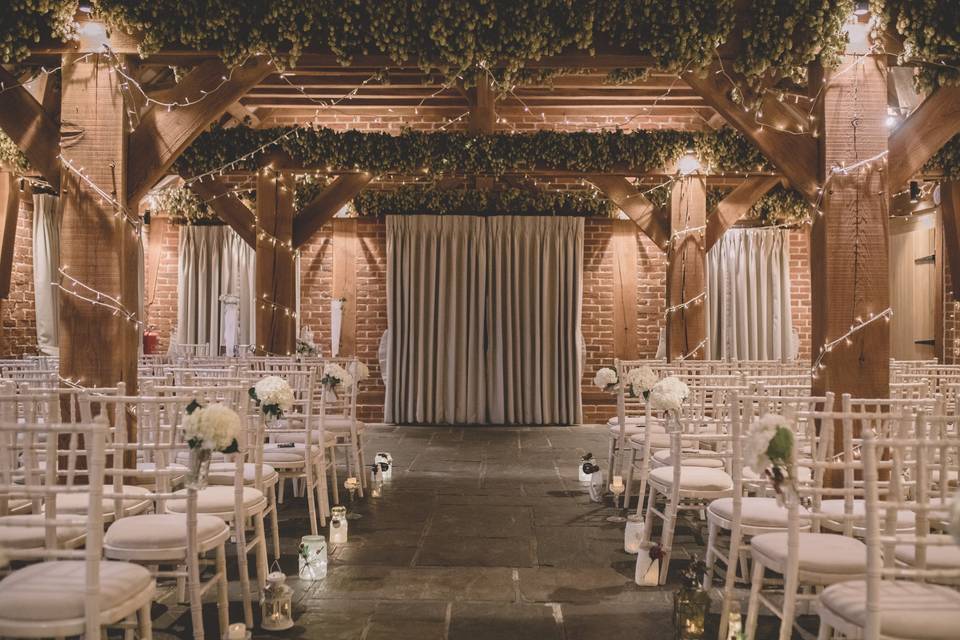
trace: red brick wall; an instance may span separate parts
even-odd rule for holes
[[[35,304],[32,256],[32,230],[33,208],[32,201],[25,196],[21,201],[14,248],[14,258],[9,299],[0,300],[0,357],[11,357],[37,353]]]
[[[792,320],[794,329],[798,332],[800,340],[799,361],[808,361],[811,356],[812,315],[811,300],[809,246],[809,227],[789,232],[791,280]]]
[[[149,247],[145,247],[145,291],[146,299],[144,305],[147,327],[159,334],[159,353],[166,353],[169,347],[172,332],[176,325],[178,312],[178,267],[179,227],[162,218],[155,218],[148,231],[149,243],[155,242],[158,233],[161,240],[160,256],[155,266],[151,261]]]

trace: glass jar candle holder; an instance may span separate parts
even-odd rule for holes
[[[624,536],[624,552],[631,554],[638,554],[643,536],[644,530],[644,521],[640,516],[636,515],[627,518],[625,525]]]
[[[593,472],[591,470],[595,465],[592,453],[589,452],[582,456],[581,457],[578,466],[578,476],[579,482],[585,484],[591,482],[591,476]]]
[[[319,535],[309,535],[303,537],[299,546],[298,575],[301,580],[310,581],[322,580],[326,577],[328,564],[328,554],[326,541],[324,537]]]
[[[342,506],[336,506],[331,509],[331,515],[329,529],[329,537],[330,543],[336,544],[348,542],[348,522],[346,508]]]
[[[376,453],[374,462],[380,466],[383,476],[383,481],[389,481],[392,476],[393,460],[392,455],[388,452],[381,451]]]

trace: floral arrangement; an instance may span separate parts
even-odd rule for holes
[[[641,396],[648,400],[650,392],[659,380],[655,372],[648,366],[647,365],[629,370],[625,375],[625,388],[633,398]]]
[[[228,407],[220,403],[212,403],[205,406],[194,400],[185,408],[187,414],[183,424],[186,439],[190,449],[201,449],[226,453],[236,453],[239,448],[238,441],[242,428],[241,420],[238,414]]]
[[[542,191],[535,192],[521,189],[484,190],[476,189],[438,189],[434,187],[408,186],[393,190],[373,190],[360,193],[353,201],[359,215],[377,217],[385,215],[456,214],[487,214],[506,213],[534,215],[597,217],[611,217],[614,205],[608,200],[574,192],[558,193]]]
[[[614,369],[604,367],[597,371],[594,378],[594,385],[600,389],[607,392],[612,392],[616,390],[619,381],[617,373]]]
[[[689,387],[677,377],[670,376],[657,382],[651,389],[648,400],[652,409],[662,411],[678,414],[684,402],[689,395]]]
[[[344,368],[336,363],[330,362],[325,364],[322,377],[320,381],[325,386],[334,390],[338,385],[348,389],[354,382],[354,377]]]
[[[777,493],[778,501],[783,499],[785,487],[790,479],[787,465],[792,454],[794,435],[789,423],[781,415],[765,414],[750,424],[744,448],[744,458],[748,467],[759,475],[770,478]]]
[[[278,419],[285,413],[292,409],[294,398],[293,392],[286,380],[278,376],[266,376],[248,390],[250,396],[261,410],[265,416],[272,416]]]
[[[296,353],[301,356],[315,356],[318,354],[318,350],[315,344],[308,342],[301,338],[298,338],[296,344]]]
[[[369,369],[361,360],[354,360],[348,367],[349,374],[353,377],[354,381],[359,382],[368,378],[370,374]]]

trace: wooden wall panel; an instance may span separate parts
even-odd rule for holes
[[[613,256],[613,312],[614,332],[613,336],[614,356],[621,359],[634,359],[638,358],[637,339],[638,335],[637,276],[638,250],[637,225],[631,220],[614,220],[611,241],[611,249]]]
[[[357,259],[358,253],[357,218],[334,218],[333,223],[333,270],[332,299],[344,299],[341,323],[339,352],[340,356],[356,356],[357,316]]]

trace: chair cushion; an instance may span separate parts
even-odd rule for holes
[[[926,551],[926,567],[933,569],[953,569],[960,568],[960,546],[952,545],[940,546],[928,545]],[[915,556],[916,546],[904,544],[906,545],[898,545],[895,549],[895,556],[898,561],[910,565],[915,565]]]
[[[703,454],[693,449],[681,450],[681,465],[686,466],[692,466],[712,468],[724,468],[724,460],[716,457],[702,457]],[[672,466],[672,461],[670,449],[662,449],[653,453],[652,458],[655,463],[660,466]],[[683,457],[689,455],[688,457]]]
[[[800,570],[805,572],[851,576],[847,579],[866,574],[866,546],[858,539],[837,534],[800,532],[799,537],[799,562]],[[753,554],[765,557],[781,567],[785,565],[787,557],[787,532],[775,532],[754,536],[751,540],[751,549]]]
[[[233,485],[236,466],[234,462],[224,462],[220,463],[211,463],[208,479],[210,484],[219,485]],[[267,464],[263,464],[261,470],[262,479],[263,483],[268,485],[273,483],[277,479],[278,475],[274,468]],[[243,463],[243,479],[245,484],[251,484],[255,482],[256,474],[256,464],[252,463]]]
[[[885,637],[908,638],[919,640],[955,640],[958,636],[960,625],[960,593],[947,587],[904,580],[885,580],[880,583],[879,596],[880,634]],[[837,583],[826,588],[820,596],[820,605],[838,617],[862,628],[866,622],[866,581],[855,580]]]
[[[197,507],[198,513],[233,514],[235,502],[235,491],[233,486],[209,486],[197,492]],[[263,495],[258,489],[250,487],[244,487],[242,500],[245,508],[249,509],[254,507],[259,503],[267,504]],[[173,499],[166,502],[167,511],[173,513],[184,513],[186,509],[186,500]],[[183,496],[187,491],[181,490],[175,493]]]
[[[14,572],[0,582],[0,618],[20,622],[70,620],[85,617],[84,607],[86,591],[86,569],[84,561],[71,561],[63,560],[32,564]],[[100,586],[99,590],[101,611],[119,606],[128,599],[153,585],[153,579],[146,567],[126,562],[101,561],[100,566]]]
[[[149,488],[133,485],[123,485],[121,491],[122,495],[127,496],[123,500],[124,509],[126,514],[134,514],[143,512],[151,505],[152,501],[148,494],[150,493]],[[56,501],[57,512],[71,514],[86,514],[89,507],[90,500],[88,492],[81,492],[58,495]],[[110,518],[114,516],[115,502],[113,498],[103,497],[102,502],[103,517]],[[104,487],[104,493],[114,493],[113,487],[109,485]]]
[[[854,499],[852,505],[854,531],[859,533],[865,531],[865,501],[861,499]],[[902,510],[897,513],[897,530],[902,531],[912,531],[915,527],[915,512],[908,510]],[[821,511],[825,514],[832,514],[843,515],[844,507],[844,499],[830,499],[821,501]],[[839,530],[843,528],[843,520],[825,520],[823,524],[832,529]],[[885,526],[886,513],[881,515],[881,526]]]
[[[306,432],[295,432],[293,433],[274,434],[273,439],[278,443],[290,443],[290,442],[302,444],[306,441]],[[336,442],[336,435],[329,432],[324,432],[324,440],[327,446],[333,446]],[[319,444],[320,439],[318,430],[312,433],[312,443],[315,445]]]
[[[182,450],[177,452],[175,459],[175,463],[179,465],[188,466],[190,463],[190,452],[188,451]],[[225,454],[218,451],[213,451],[211,454],[211,462],[221,462],[225,460]]]
[[[46,534],[46,527],[36,526],[28,526],[32,523],[42,523],[46,517],[40,514],[23,514],[0,517],[0,547],[27,549],[41,548],[45,546]],[[86,526],[56,526],[56,539],[60,544],[85,536]]]
[[[726,472],[721,469],[682,466],[680,474],[680,490],[687,491],[718,492],[731,490],[733,486],[732,478]],[[650,471],[649,476],[650,481],[663,485],[670,486],[673,482],[673,467],[660,467]]]
[[[641,436],[645,433],[645,427],[641,424],[631,424],[629,421],[624,431],[626,437]],[[611,437],[619,437],[620,431],[618,424],[607,424],[608,431]],[[656,423],[651,425],[652,433],[665,433],[665,428],[661,423]]]
[[[626,417],[625,421],[628,429],[633,426],[634,427],[638,426],[641,427],[645,425],[646,421],[646,415],[632,415]],[[619,416],[615,415],[608,419],[607,424],[608,426],[617,427],[619,426]],[[661,421],[654,419],[656,423]]]
[[[650,445],[652,450],[657,449],[668,449],[671,447],[670,434],[659,431],[653,431],[650,437]],[[641,431],[641,434],[630,436],[629,439],[631,446],[642,449],[646,444],[647,437],[645,433]],[[681,447],[686,448],[695,448],[697,441],[684,437],[681,441]]]
[[[339,432],[349,432],[351,428],[351,419],[342,416],[326,415],[324,422],[324,427],[326,431]],[[359,433],[365,429],[365,424],[357,419],[356,424],[356,428]]]
[[[748,526],[778,528],[786,528],[788,519],[787,508],[778,505],[776,498],[770,497],[743,497],[741,505],[741,523]],[[725,520],[733,522],[733,497],[726,497],[711,501],[708,507],[708,511]],[[806,521],[806,509],[801,507],[801,518]]]
[[[154,514],[134,516],[122,518],[110,525],[104,537],[104,546],[127,550],[134,549],[185,549],[187,533],[186,518],[185,514],[176,513],[172,514]],[[203,514],[197,514],[197,539],[200,544],[228,532],[229,528],[223,520],[215,516]]]
[[[751,467],[744,467],[742,471],[742,479],[745,481],[763,481],[765,484],[768,480],[767,477],[756,473]],[[798,465],[797,470],[798,479],[802,482],[808,482],[812,480],[812,468]]]

